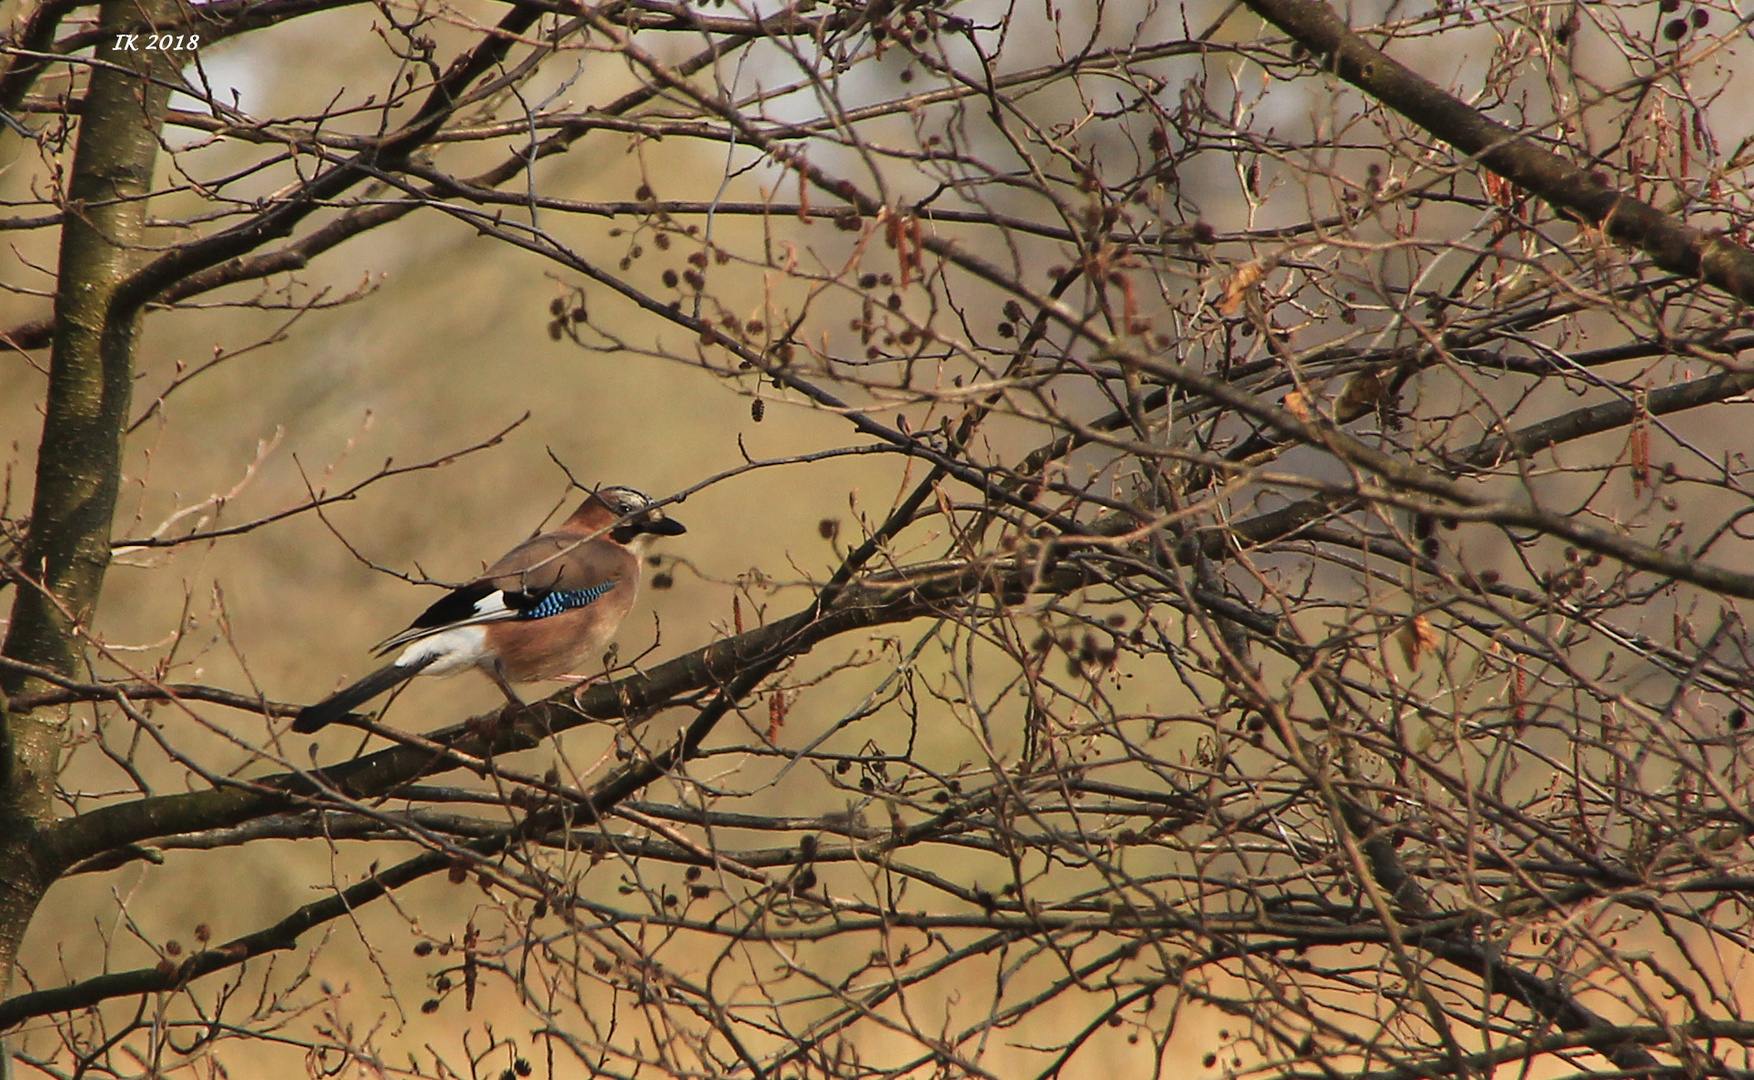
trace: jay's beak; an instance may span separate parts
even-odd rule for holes
[[[627,545],[643,542],[642,538],[647,535],[666,536],[679,535],[687,531],[681,523],[663,516],[659,512],[653,511],[635,518],[613,528],[610,532],[610,538],[618,544]]]

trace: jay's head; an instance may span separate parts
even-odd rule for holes
[[[672,536],[687,532],[683,524],[665,516],[661,510],[651,507],[651,498],[638,490],[623,486],[611,486],[597,489],[573,517],[593,529],[609,528],[609,536],[614,542],[627,546],[640,547],[650,536]]]

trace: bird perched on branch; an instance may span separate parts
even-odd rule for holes
[[[611,486],[594,491],[558,528],[518,545],[471,583],[461,586],[431,605],[406,629],[378,645],[373,652],[381,656],[406,645],[396,660],[299,713],[293,724],[294,732],[311,733],[338,719],[357,706],[418,675],[448,675],[474,668],[484,671],[514,704],[523,704],[509,683],[550,679],[601,653],[636,600],[643,548],[653,536],[681,535],[686,528],[654,508],[646,495],[629,487]]]

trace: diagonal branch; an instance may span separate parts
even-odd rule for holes
[[[1372,46],[1350,30],[1333,8],[1320,0],[1244,0],[1251,9],[1320,57],[1324,67],[1504,178],[1532,192],[1561,212],[1602,230],[1613,239],[1642,250],[1662,269],[1706,282],[1747,303],[1754,303],[1754,253],[1722,237],[1688,226],[1647,203],[1608,186],[1587,169],[1540,148],[1516,130],[1491,119]]]

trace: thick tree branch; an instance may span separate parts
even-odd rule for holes
[[[1504,178],[1528,190],[1557,209],[1607,233],[1616,240],[1644,251],[1658,267],[1670,272],[1702,280],[1747,303],[1754,304],[1754,253],[1723,237],[1687,226],[1651,205],[1608,186],[1587,169],[1539,147],[1515,129],[1494,121],[1372,46],[1350,30],[1332,7],[1320,0],[1244,0],[1250,8],[1311,51],[1326,68]]]

